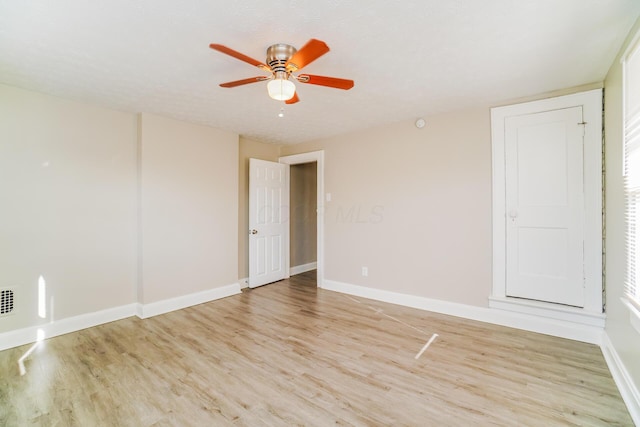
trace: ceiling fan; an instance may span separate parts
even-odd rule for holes
[[[211,48],[257,67],[270,74],[220,84],[221,87],[229,88],[269,80],[267,85],[268,93],[271,98],[291,104],[299,101],[293,80],[307,84],[311,84],[347,90],[354,86],[354,80],[306,74],[294,74],[329,51],[329,47],[322,41],[315,39],[310,39],[299,51],[287,44],[274,44],[267,49],[266,64],[220,44],[209,44]]]

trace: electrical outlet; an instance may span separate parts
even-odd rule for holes
[[[362,268],[362,276],[367,277],[368,275],[368,267],[364,266]]]

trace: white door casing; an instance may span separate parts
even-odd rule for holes
[[[584,307],[584,285],[583,238],[584,224],[583,163],[583,141],[582,106],[573,107],[505,118],[506,213],[506,296],[568,305],[578,307]]]
[[[493,282],[492,295],[489,299],[489,307],[560,319],[596,326],[604,326],[602,299],[602,89],[491,109],[492,132],[493,230]],[[509,292],[519,292],[507,285],[509,262],[516,262],[509,241],[519,227],[508,223],[512,220],[509,214],[515,214],[519,224],[524,226],[528,220],[526,212],[508,206],[508,198],[513,196],[513,185],[519,185],[507,179],[507,157],[518,155],[507,149],[507,133],[515,130],[527,116],[539,113],[562,114],[560,110],[569,109],[575,113],[574,107],[581,108],[582,114],[577,132],[583,134],[582,157],[582,180],[583,208],[582,212],[583,240],[583,270],[584,283],[582,308],[563,304],[575,304],[575,295],[564,295],[561,303],[540,302],[534,293],[519,299],[509,296]],[[578,232],[575,222],[578,214],[568,209],[561,215],[559,208],[549,210],[557,216],[574,215],[573,226],[562,232],[548,231],[546,239],[541,238],[534,233],[528,236],[520,231],[520,237],[530,238],[523,250],[529,251],[536,247],[540,249],[560,241],[573,241],[570,237],[562,238],[560,234]],[[575,262],[565,258],[560,264],[546,254],[546,267],[556,274],[564,267],[574,268],[568,275],[576,275]],[[534,178],[524,185],[530,199],[540,198],[540,189],[535,188],[535,173]],[[549,186],[557,179],[539,173],[540,187]],[[559,160],[549,158],[547,162],[541,160],[546,170],[555,168],[557,174]],[[557,188],[552,188],[551,202],[558,204],[558,198],[564,193]],[[580,195],[573,189],[566,188],[573,198]],[[553,130],[543,126],[538,132],[549,132]],[[531,265],[526,266],[530,273],[536,273]],[[541,155],[540,151],[533,150],[532,156]],[[540,209],[536,213],[543,217],[544,212]],[[536,135],[523,135],[531,139]],[[575,187],[576,182],[566,183]],[[537,162],[531,161],[528,168]],[[576,165],[566,167],[576,169]],[[529,130],[535,134],[536,130]]]
[[[248,285],[252,288],[283,279],[288,276],[288,262],[289,227],[288,218],[289,212],[288,175],[289,169],[288,165],[251,158],[249,170],[249,277]]]

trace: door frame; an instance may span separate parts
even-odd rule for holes
[[[602,129],[602,88],[579,93],[501,107],[491,108],[492,145],[493,241],[493,282],[492,295],[489,299],[489,307],[569,320],[591,324],[604,325],[602,273],[603,248],[602,191],[603,186]],[[584,228],[585,298],[584,308],[565,307],[561,305],[506,297],[506,224],[505,129],[505,118],[510,117],[578,106],[583,107],[584,137],[584,187],[585,217]]]
[[[302,164],[306,163],[317,162],[317,225],[316,229],[317,237],[317,286],[322,288],[324,281],[324,150],[310,152],[280,157],[278,162],[290,165]],[[285,257],[287,276],[289,275],[290,263],[290,241],[285,244],[286,250]],[[288,173],[286,181],[287,192],[290,188],[290,176]]]

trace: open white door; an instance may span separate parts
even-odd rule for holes
[[[287,276],[288,263],[285,256],[288,252],[287,247],[289,240],[288,204],[289,198],[287,180],[289,165],[250,158],[249,195],[249,286],[252,288],[283,279]]]

